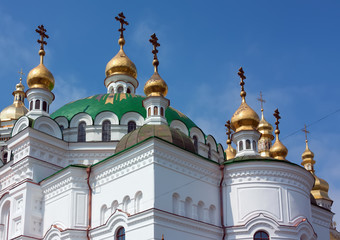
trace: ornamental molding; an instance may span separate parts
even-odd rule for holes
[[[312,185],[312,181],[308,182],[306,178],[308,177],[306,173],[302,169],[299,171],[292,171],[292,169],[283,168],[282,166],[268,165],[265,166],[261,164],[254,166],[255,162],[251,166],[247,161],[241,168],[231,169],[226,168],[225,177],[225,185],[235,185],[245,183],[254,183],[258,182],[267,183],[280,183],[285,184],[299,188],[306,192],[310,192]],[[310,176],[310,180],[312,180],[312,176]]]

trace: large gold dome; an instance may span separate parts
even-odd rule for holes
[[[0,114],[0,120],[1,122],[15,120],[19,119],[20,117],[25,115],[28,111],[28,110],[23,103],[18,101],[19,102],[16,102],[2,110]]]
[[[145,93],[147,97],[152,96],[160,96],[164,97],[166,96],[168,91],[168,87],[166,83],[160,76],[158,73],[159,72],[154,72],[154,73],[151,77],[146,83],[144,87],[144,93]]]
[[[238,132],[242,130],[256,130],[258,125],[260,121],[259,117],[255,111],[243,100],[240,106],[236,111],[232,117],[231,120],[231,128],[232,128],[234,132]]]
[[[27,84],[29,88],[42,88],[46,89],[50,91],[54,88],[55,81],[53,76],[51,72],[43,65],[45,64],[40,63],[39,65],[31,70],[27,76]]]
[[[123,44],[124,46],[125,41],[124,39],[120,38],[119,41],[119,45],[120,43],[121,47],[118,53],[107,63],[105,71],[106,77],[108,77],[114,75],[120,75],[118,74],[124,75],[128,75],[136,79],[137,79],[137,70],[135,65],[126,55],[123,49]],[[123,41],[124,41],[124,42],[120,42]]]

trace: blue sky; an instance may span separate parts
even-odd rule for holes
[[[104,83],[106,63],[118,52],[118,24],[113,17],[123,10],[129,24],[125,33],[126,42],[125,51],[137,67],[139,84],[137,94],[144,95],[143,86],[153,73],[151,47],[148,41],[151,34],[155,32],[161,45],[159,49],[159,73],[169,86],[168,97],[171,101],[171,105],[187,115],[207,134],[211,134],[225,146],[226,137],[224,124],[240,105],[238,67],[243,66],[246,77],[247,103],[260,114],[260,104],[256,100],[261,90],[266,101],[264,106],[266,119],[274,124],[273,112],[277,107],[281,113],[281,139],[289,151],[287,159],[299,164],[305,147],[303,133],[299,130],[308,124],[310,149],[315,153],[316,174],[330,183],[330,197],[334,200],[333,211],[337,213],[335,219],[340,223],[340,150],[339,146],[340,126],[340,83],[338,73],[340,62],[339,1],[214,1],[95,1],[85,0],[81,1],[4,1],[0,3],[0,73],[1,85],[0,92],[1,110],[13,102],[11,94],[19,78],[18,72],[21,67],[26,74],[39,63],[36,26],[44,24],[50,37],[46,49],[45,64],[54,75],[56,82],[54,92],[56,99],[51,107],[52,111],[68,102],[84,97],[107,92]]]

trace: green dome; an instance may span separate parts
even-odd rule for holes
[[[115,94],[111,93],[112,94],[100,94],[92,96],[69,103],[60,108],[53,113],[49,116],[54,119],[61,116],[66,117],[70,121],[76,114],[84,112],[88,114],[92,117],[93,121],[97,115],[102,112],[107,111],[115,113],[120,121],[123,115],[128,112],[136,112],[140,114],[145,118],[146,116],[146,111],[143,106],[142,102],[145,97],[137,95],[124,93],[119,93]],[[177,110],[171,107],[168,107],[165,113],[165,117],[170,125],[173,120],[178,120],[184,123],[189,130],[197,125],[186,116]]]
[[[156,137],[160,138],[177,146],[188,151],[195,153],[195,148],[193,143],[190,138],[178,130],[165,125],[143,125],[143,126],[125,135],[120,141],[117,145],[116,149],[116,153],[124,150],[142,141],[151,137]]]

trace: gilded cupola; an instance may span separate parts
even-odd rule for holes
[[[236,154],[236,150],[232,147],[231,142],[231,124],[229,120],[228,120],[225,125],[226,126],[228,130],[226,134],[227,134],[228,138],[226,144],[227,142],[227,149],[225,150],[226,160],[229,160],[235,158]]]
[[[168,91],[168,87],[166,83],[161,77],[158,72],[159,60],[158,62],[157,54],[158,52],[157,47],[161,46],[158,42],[158,39],[155,34],[154,33],[149,41],[153,44],[153,49],[152,53],[154,54],[153,64],[154,68],[154,72],[150,79],[147,81],[144,87],[144,93],[145,93],[147,97],[154,96],[160,96],[164,97],[166,96]]]
[[[118,17],[115,17],[116,20],[120,22],[121,26],[119,30],[120,34],[120,39],[119,37],[118,44],[120,45],[120,49],[116,55],[107,63],[105,71],[106,77],[109,77],[115,75],[127,75],[133,77],[135,80],[137,77],[137,70],[135,65],[124,52],[123,47],[125,44],[124,34],[123,34],[125,30],[124,25],[128,25],[128,21],[125,21],[125,17],[123,13],[119,13]]]
[[[258,142],[258,151],[262,157],[269,157],[270,155],[270,149],[272,145],[272,141],[274,138],[272,131],[273,133],[273,128],[271,124],[265,120],[264,115],[263,103],[265,102],[265,101],[262,96],[262,92],[260,92],[260,96],[258,99],[261,103],[261,119],[257,128],[257,129],[261,134],[261,136]]]
[[[247,104],[245,99],[246,95],[246,93],[244,89],[244,80],[247,78],[244,76],[244,72],[242,68],[242,66],[239,70],[238,74],[240,77],[241,81],[240,83],[241,87],[241,91],[240,95],[242,99],[241,105],[240,106],[236,111],[232,117],[231,120],[231,127],[234,132],[238,132],[242,130],[256,130],[260,120],[259,117],[255,111]]]
[[[1,122],[5,122],[19,119],[20,117],[25,115],[28,111],[24,104],[25,94],[24,90],[24,86],[22,83],[22,77],[23,73],[21,69],[20,74],[20,81],[16,86],[16,90],[11,94],[15,97],[14,98],[13,104],[7,107],[1,111],[0,116],[0,120]]]
[[[309,130],[308,132],[305,124],[305,128],[301,131],[305,132],[306,140],[305,139],[306,145],[306,146],[305,150],[302,155],[302,160],[301,165],[313,175],[315,180],[314,185],[311,191],[311,193],[319,205],[320,204],[324,207],[330,208],[331,205],[333,201],[332,201],[328,195],[329,185],[325,180],[320,178],[315,175],[315,171],[314,166],[315,162],[314,158],[314,154],[309,148],[308,144],[307,133],[309,133]]]
[[[40,34],[41,38],[36,41],[41,45],[39,52],[40,60],[40,64],[36,67],[31,70],[27,76],[27,84],[30,89],[35,88],[42,88],[51,91],[54,87],[55,82],[54,78],[52,74],[45,66],[43,62],[45,54],[44,45],[48,44],[46,43],[44,39],[50,37],[46,34],[46,30],[43,25],[39,25],[37,30],[35,31]]]
[[[276,109],[274,113],[274,117],[276,118],[276,123],[275,121],[276,127],[275,133],[276,137],[276,138],[275,142],[270,149],[270,156],[276,159],[281,160],[287,160],[285,159],[288,153],[288,149],[283,145],[279,138],[280,131],[279,128],[279,119],[281,119],[278,109]]]

